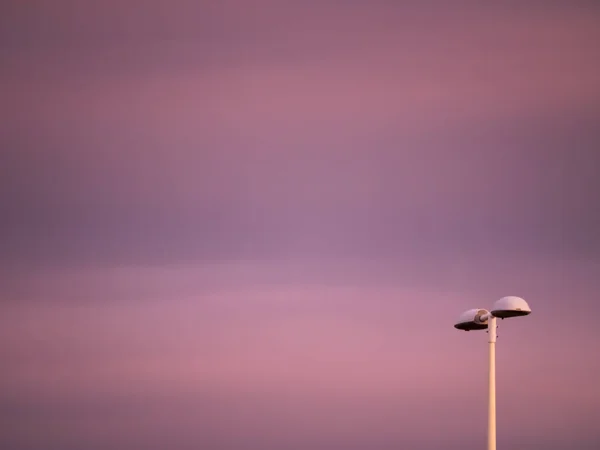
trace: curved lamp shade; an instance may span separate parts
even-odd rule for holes
[[[506,296],[496,301],[491,312],[494,316],[502,319],[506,318],[524,316],[528,315],[532,312],[526,301],[522,298],[514,296]]]
[[[482,330],[487,329],[487,319],[482,321],[481,317],[489,313],[484,309],[471,309],[461,314],[454,327],[460,330],[468,331],[475,330]]]

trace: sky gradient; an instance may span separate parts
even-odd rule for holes
[[[500,322],[497,349],[498,447],[525,450],[591,449],[600,447],[599,331],[595,327],[600,287],[600,5],[593,1],[447,2],[231,0],[210,2],[111,0],[92,2],[4,1],[0,7],[0,424],[0,447],[10,450],[131,449],[297,450],[480,449],[486,444],[486,334],[457,332],[451,325],[464,309],[489,306],[505,294],[525,297],[534,311],[530,317]]]

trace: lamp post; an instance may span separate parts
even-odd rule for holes
[[[497,318],[502,319],[530,315],[531,309],[525,300],[519,297],[511,296],[506,296],[495,302],[491,311],[483,309],[472,309],[464,312],[460,316],[454,327],[460,330],[468,331],[488,329],[489,358],[488,361],[488,441],[487,450],[496,450],[496,394],[495,371],[495,346],[497,338]]]

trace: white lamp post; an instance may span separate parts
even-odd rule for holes
[[[495,347],[497,335],[496,332],[497,327],[496,322],[497,317],[502,319],[530,315],[531,309],[525,300],[519,297],[512,296],[508,296],[496,301],[491,311],[483,309],[472,309],[464,312],[454,326],[458,329],[466,331],[488,329],[489,357],[488,388],[488,450],[496,450],[496,396],[495,373]]]

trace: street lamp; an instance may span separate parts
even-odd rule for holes
[[[488,388],[488,450],[496,450],[496,397],[495,374],[495,348],[497,333],[496,318],[502,319],[529,315],[531,311],[530,307],[524,299],[514,296],[508,296],[502,298],[495,302],[491,311],[483,309],[471,309],[462,313],[454,327],[460,330],[468,331],[488,329],[489,357]]]

